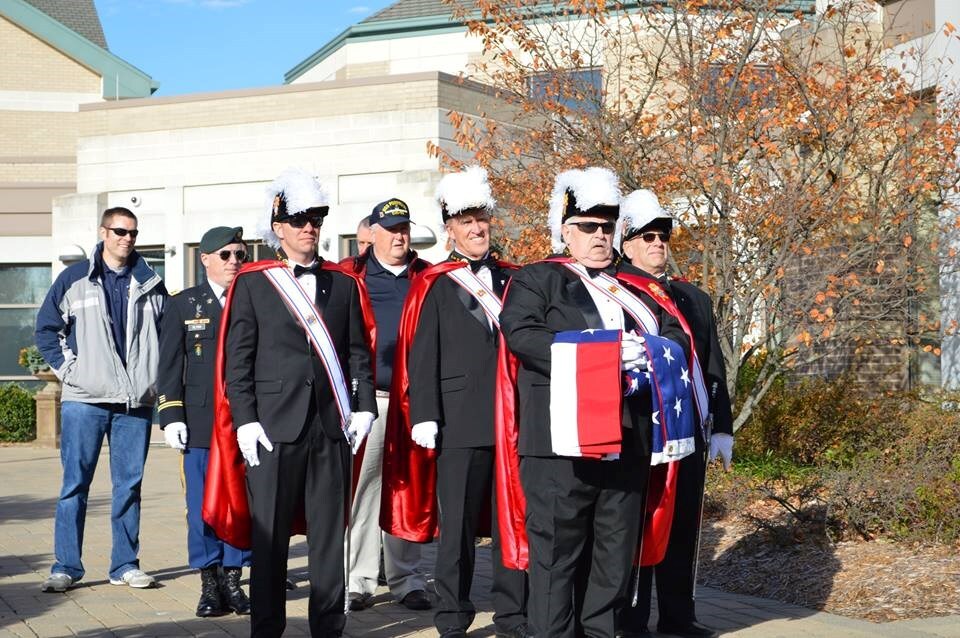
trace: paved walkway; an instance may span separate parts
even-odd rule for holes
[[[0,637],[17,636],[61,637],[248,636],[249,629],[247,617],[195,618],[194,611],[199,591],[199,576],[186,565],[184,514],[179,482],[178,453],[155,444],[150,451],[143,493],[141,565],[160,580],[158,589],[138,590],[110,585],[106,578],[110,547],[108,458],[104,455],[90,496],[84,552],[87,577],[79,587],[64,594],[41,593],[39,586],[51,563],[53,515],[60,482],[58,451],[21,446],[0,447]],[[703,588],[698,591],[699,619],[731,636],[764,638],[785,637],[960,637],[960,616],[883,624],[859,621],[756,598]],[[373,608],[349,616],[346,635],[356,637],[436,636],[429,612],[413,613],[391,601],[383,587]],[[288,636],[307,636],[307,596],[305,547],[300,536],[291,549],[291,577],[301,585],[288,596]],[[475,586],[480,610],[470,636],[494,636],[489,598],[490,554],[482,549]]]

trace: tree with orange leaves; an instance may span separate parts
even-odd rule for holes
[[[937,334],[937,239],[956,227],[949,199],[960,179],[956,156],[960,131],[958,100],[939,79],[947,64],[918,49],[898,49],[878,18],[879,4],[865,0],[847,1],[816,14],[813,1],[751,0],[662,0],[658,2],[444,0],[473,36],[483,39],[484,54],[470,71],[470,79],[491,85],[518,115],[511,123],[451,114],[458,145],[489,169],[503,210],[504,248],[511,258],[525,262],[547,255],[546,202],[552,179],[563,168],[606,165],[618,172],[625,190],[652,188],[676,218],[674,239],[675,271],[712,294],[739,429],[776,379],[787,371],[831,374],[851,365],[889,380],[889,369],[902,371],[926,338]],[[431,150],[455,166],[452,154]],[[944,37],[955,37],[947,24]]]

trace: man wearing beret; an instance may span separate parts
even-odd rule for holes
[[[161,322],[158,419],[168,446],[181,451],[181,469],[186,497],[188,561],[191,568],[200,570],[201,592],[195,615],[202,617],[218,616],[233,611],[239,614],[249,614],[249,600],[240,586],[241,567],[250,564],[249,551],[241,550],[219,539],[202,519],[202,506],[213,419],[213,382],[218,332],[226,292],[247,257],[241,227],[214,227],[204,234],[199,245],[200,259],[206,274],[206,282],[171,297]]]
[[[357,256],[343,260],[340,264],[364,278],[375,317],[377,332],[375,371],[378,416],[368,437],[354,496],[349,559],[349,603],[351,611],[360,611],[370,606],[378,583],[381,536],[383,546],[384,572],[390,591],[397,601],[413,610],[428,610],[432,604],[426,592],[425,578],[421,568],[421,545],[382,532],[379,523],[385,424],[387,417],[400,314],[412,282],[418,274],[430,265],[410,249],[410,212],[406,203],[398,198],[391,198],[376,205],[357,229],[358,246],[366,239],[367,246]]]

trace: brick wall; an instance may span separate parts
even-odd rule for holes
[[[97,93],[101,91],[100,76],[66,56],[36,37],[4,18],[0,17],[0,88],[5,90],[40,91],[55,91],[75,93]]]

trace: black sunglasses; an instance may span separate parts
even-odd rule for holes
[[[221,260],[225,262],[229,260],[231,254],[236,258],[238,262],[244,262],[246,258],[247,254],[245,250],[239,249],[234,251],[226,250],[222,250],[217,253],[221,259]]]
[[[129,234],[135,240],[140,232],[136,229],[130,230],[124,228],[118,227],[104,227],[108,230],[112,231],[119,237],[124,237]]]
[[[598,228],[602,230],[604,234],[608,235],[613,233],[615,229],[615,222],[597,222],[583,221],[581,222],[569,222],[569,224],[577,227],[582,232],[586,234],[594,234]]]
[[[324,216],[319,214],[297,214],[282,220],[283,223],[287,223],[292,227],[298,229],[304,228],[309,222],[315,229],[319,229],[322,225]]]
[[[660,239],[662,243],[668,243],[670,240],[670,233],[664,232],[654,232],[645,232],[640,235],[645,243],[653,243],[656,238]]]

